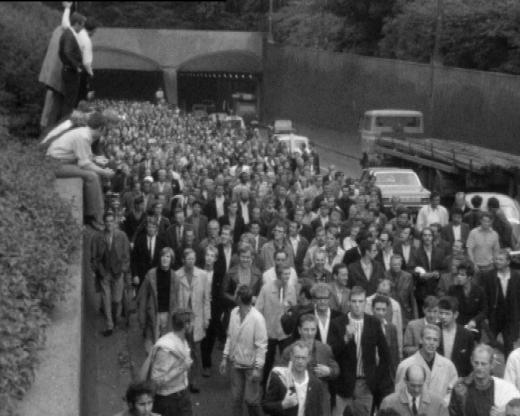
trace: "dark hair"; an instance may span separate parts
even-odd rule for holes
[[[173,312],[172,317],[172,329],[177,332],[183,330],[186,326],[186,316],[190,316],[191,318],[192,313],[190,310],[186,309],[178,309]]]
[[[452,311],[453,313],[458,312],[459,307],[459,303],[457,299],[455,297],[449,296],[445,296],[440,299],[438,304],[439,308],[439,309],[448,310]]]
[[[483,200],[483,198],[479,195],[474,195],[471,199],[470,201],[473,207],[476,208],[480,208],[482,204]]]
[[[461,208],[457,207],[456,207],[454,208],[453,208],[451,213],[452,217],[455,215],[461,215],[462,217],[463,213],[463,210]]]
[[[391,305],[390,299],[386,296],[381,295],[377,295],[373,298],[372,303],[372,307],[375,307],[376,303],[385,303],[389,308]]]
[[[375,244],[373,240],[369,239],[366,239],[360,242],[359,248],[361,253],[361,257],[365,255],[367,251],[370,251],[371,247]]]
[[[426,297],[423,303],[423,309],[426,309],[438,307],[439,303],[439,299],[436,296],[430,295]]]
[[[465,270],[467,275],[469,276],[473,276],[475,271],[472,262],[467,260],[464,260],[457,265],[457,271],[461,270]]]
[[[303,294],[307,300],[311,300],[312,298],[311,290],[312,286],[312,282],[309,284],[302,284],[301,289],[300,287],[299,295],[301,295]]]
[[[138,397],[145,394],[150,396],[153,398],[155,394],[154,384],[150,381],[142,381],[140,382],[132,382],[127,389],[125,396],[125,399],[128,404],[134,406]]]
[[[493,218],[491,214],[492,213],[486,212],[482,212],[480,216],[480,220],[482,220],[484,218],[488,218],[490,220],[494,219]]]
[[[340,270],[344,268],[348,270],[348,266],[345,264],[341,262],[339,263],[338,263],[333,266],[332,273],[334,275],[338,275]]]
[[[520,408],[520,398],[513,398],[507,403],[506,407],[515,408]]]
[[[240,286],[239,286],[236,293],[236,297],[245,305],[250,305],[252,301],[253,295],[253,293],[250,287],[246,285],[242,285]]]
[[[74,12],[70,17],[70,25],[73,26],[76,24],[79,24],[84,25],[86,21],[87,20],[85,16],[77,12]]]
[[[312,322],[316,324],[317,327],[318,325],[318,324],[316,316],[310,313],[306,313],[301,315],[298,320],[298,327],[301,328],[305,322]]]
[[[430,197],[430,201],[437,197],[441,198],[439,197],[441,196],[439,192],[435,192],[435,191],[431,193]]]

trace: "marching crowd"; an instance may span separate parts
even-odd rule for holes
[[[245,404],[250,415],[418,415],[520,415],[520,349],[514,350],[520,333],[520,275],[511,265],[509,249],[515,245],[513,233],[495,198],[482,207],[482,197],[474,196],[469,207],[462,193],[456,195],[453,207],[442,207],[439,195],[432,193],[430,203],[414,214],[396,198],[385,208],[374,177],[362,180],[347,178],[333,167],[320,170],[318,154],[308,148],[291,154],[287,147],[252,130],[245,131],[226,128],[213,121],[195,118],[167,105],[124,101],[83,102],[66,123],[73,128],[52,138],[47,155],[59,159],[57,149],[83,133],[98,154],[104,154],[105,180],[93,179],[95,186],[105,190],[105,198],[96,198],[97,207],[91,261],[106,320],[105,336],[109,336],[130,312],[128,304],[134,297],[147,356],[136,383],[128,387],[129,415],[172,415],[191,415],[190,395],[200,392],[199,377],[211,377],[213,349],[222,351],[218,371],[229,376],[234,415],[241,415]],[[495,354],[500,350],[508,357],[504,379],[494,376]],[[89,148],[76,156],[79,168],[87,171],[93,158]]]

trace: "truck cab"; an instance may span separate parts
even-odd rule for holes
[[[401,138],[408,137],[416,137],[424,135],[424,121],[422,112],[413,110],[384,109],[372,110],[366,111],[360,122],[359,130],[361,138],[361,148],[363,156],[369,163],[375,161],[374,146],[376,139],[383,136],[397,137]]]

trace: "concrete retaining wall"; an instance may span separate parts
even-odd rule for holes
[[[83,255],[81,245],[80,252],[70,267],[70,280],[72,284],[71,292],[67,293],[65,301],[56,306],[51,317],[51,323],[46,331],[47,340],[45,347],[40,353],[41,363],[38,367],[33,385],[20,404],[18,411],[21,416],[80,416],[81,380],[81,367],[83,303],[82,261]],[[71,202],[73,215],[82,224],[83,215],[82,180],[78,179],[56,179],[55,186],[58,193],[63,199]]]

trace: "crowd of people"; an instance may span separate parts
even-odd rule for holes
[[[73,128],[50,140],[49,156],[68,138],[88,137],[76,169],[90,172],[85,185],[96,187],[95,210],[87,211],[92,196],[85,188],[86,212],[99,220],[89,224],[99,229],[92,240],[92,264],[106,322],[102,335],[111,336],[118,327],[125,328],[134,301],[147,355],[137,381],[128,390],[129,415],[191,415],[191,394],[200,393],[200,377],[211,377],[215,350],[219,356],[218,371],[229,376],[233,415],[242,415],[244,405],[250,415],[453,415],[517,415],[520,410],[520,349],[514,350],[520,334],[520,276],[511,263],[510,249],[515,245],[513,233],[495,198],[489,198],[485,208],[477,194],[467,206],[463,193],[456,194],[453,206],[442,207],[439,195],[432,193],[430,202],[415,213],[395,198],[387,208],[373,177],[353,180],[334,168],[320,169],[318,156],[312,148],[290,153],[287,147],[253,129],[228,129],[211,120],[196,118],[164,103],[102,101],[83,102],[66,123]],[[493,373],[498,350],[508,357],[504,379]],[[96,166],[94,154],[103,155],[103,167]]]
[[[91,265],[106,325],[101,334],[109,338],[117,328],[127,330],[134,303],[147,357],[126,395],[128,406],[122,416],[192,415],[191,394],[200,393],[200,377],[214,377],[212,358],[219,355],[218,371],[228,375],[233,416],[241,416],[246,406],[249,415],[296,416],[393,415],[520,416],[520,275],[511,261],[510,250],[516,248],[516,238],[496,198],[473,197],[469,207],[462,192],[456,193],[453,206],[442,207],[439,195],[432,192],[430,202],[415,213],[395,198],[385,207],[374,177],[348,178],[333,166],[323,170],[313,146],[292,151],[272,137],[252,128],[237,128],[186,113],[166,103],[162,90],[157,91],[157,103],[99,100],[79,88],[93,76],[91,37],[96,25],[77,12],[71,13],[72,2],[64,2],[63,22],[53,33],[40,78],[48,89],[42,120],[42,136],[48,159],[55,163],[56,176],[83,178],[85,223],[95,231],[91,241]],[[503,379],[495,370],[497,351],[507,358]]]

